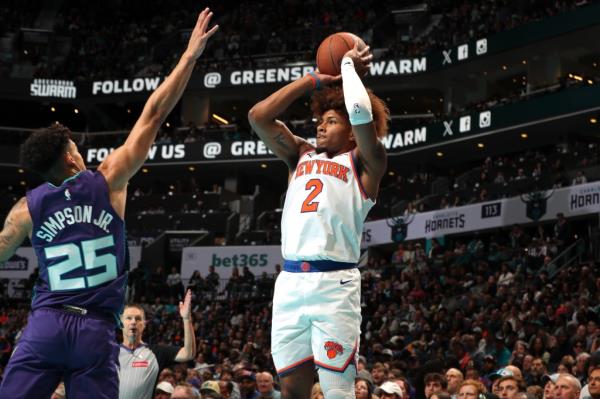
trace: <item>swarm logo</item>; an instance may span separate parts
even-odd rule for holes
[[[339,355],[343,354],[344,350],[341,344],[338,343],[333,341],[326,341],[324,345],[324,350],[325,348],[327,356],[329,359],[333,359],[338,355]]]
[[[34,79],[30,86],[30,95],[33,97],[43,97],[66,98],[76,98],[77,92],[76,86],[75,86],[73,81],[45,79]]]
[[[204,77],[204,86],[208,88],[214,88],[221,83],[221,74],[217,72],[209,72],[211,73],[207,73]]]
[[[221,144],[217,142],[209,142],[204,145],[203,152],[204,157],[208,159],[213,159],[217,156],[221,154]]]

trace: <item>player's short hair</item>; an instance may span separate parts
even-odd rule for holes
[[[123,309],[123,313],[127,308],[134,308],[140,310],[142,313],[144,321],[145,319],[145,311],[142,306],[136,303],[131,303],[126,305],[125,305]]]
[[[334,110],[344,115],[349,119],[344,100],[343,88],[341,84],[337,84],[326,87],[319,91],[314,92],[311,99],[311,110],[314,116],[318,118],[322,116],[327,110]],[[386,136],[389,128],[388,123],[390,115],[389,109],[384,101],[373,93],[370,89],[366,89],[372,106],[373,120],[378,137],[382,138]]]
[[[46,128],[40,129],[32,133],[21,146],[20,151],[20,163],[26,169],[43,177],[47,175],[48,171],[55,165],[65,151],[71,136],[70,129],[61,124],[56,123]]]

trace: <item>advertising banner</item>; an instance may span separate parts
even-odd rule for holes
[[[409,215],[408,216],[367,222],[364,226],[362,248],[366,247],[403,241],[438,237],[442,236],[510,226],[514,224],[524,224],[539,221],[548,221],[556,219],[558,213],[563,213],[566,218],[591,214],[600,212],[600,181],[587,184],[579,185],[553,190],[534,192],[517,197]]]
[[[237,267],[241,273],[244,267],[248,267],[253,274],[258,277],[264,272],[270,275],[274,274],[276,270],[275,265],[283,265],[283,259],[281,253],[281,246],[228,246],[206,247],[188,247],[183,249],[182,258],[181,277],[185,280],[189,279],[194,271],[198,270],[203,277],[206,277],[210,266],[214,266],[221,279],[227,279],[231,276],[233,268]]]

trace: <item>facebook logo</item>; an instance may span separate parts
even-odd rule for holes
[[[465,44],[458,47],[458,52],[457,56],[458,60],[463,60],[468,58],[469,56],[469,49],[468,44]]]
[[[471,117],[469,116],[464,116],[460,118],[459,123],[459,130],[461,133],[470,131],[471,127]]]

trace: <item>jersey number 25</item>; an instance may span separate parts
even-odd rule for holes
[[[51,291],[62,290],[73,290],[89,288],[99,285],[117,278],[117,264],[115,255],[111,253],[97,255],[97,250],[114,247],[114,237],[110,235],[103,237],[92,240],[80,241],[80,246],[75,243],[63,244],[45,248],[45,255],[47,259],[61,258],[66,257],[63,261],[48,267],[48,279]],[[65,278],[64,276],[69,272],[81,267],[83,265],[87,271],[103,268],[104,266],[105,270],[100,273],[89,276]]]

